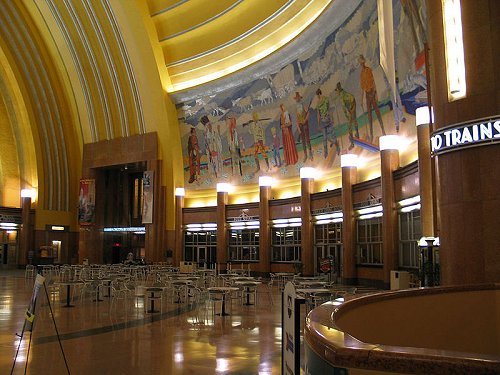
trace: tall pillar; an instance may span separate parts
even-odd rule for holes
[[[500,147],[495,137],[491,142],[467,148],[465,144],[456,146],[452,151],[435,156],[438,195],[439,221],[441,285],[467,285],[500,281],[500,254],[499,250],[500,206],[499,186],[500,182]],[[500,13],[500,2],[496,0],[463,0],[448,4],[460,7],[453,20],[453,28],[447,28],[448,32],[462,29],[452,40],[457,45],[445,44],[445,26],[442,2],[427,0],[427,11],[430,40],[432,96],[436,131],[465,122],[484,123],[489,119],[498,120],[500,114],[499,105],[500,83],[498,69],[498,59],[500,27],[498,20]],[[459,65],[451,61],[447,64],[446,46],[451,46],[455,56],[459,56],[463,46],[464,76],[455,82],[465,84],[461,87],[452,88],[450,82]],[[461,98],[455,95],[461,93]]]
[[[176,188],[175,195],[175,232],[174,234],[175,238],[175,242],[174,253],[172,258],[172,262],[174,266],[179,266],[180,262],[183,258],[183,216],[184,200],[185,192],[184,188]]]
[[[217,221],[217,253],[216,257],[218,263],[222,264],[227,262],[227,241],[226,218],[227,216],[226,211],[226,207],[228,203],[228,193],[229,187],[227,184],[219,183],[217,185],[217,215],[216,213]]]
[[[383,214],[382,227],[384,285],[390,286],[390,271],[398,269],[398,235],[397,214],[395,198],[395,190],[393,176],[393,172],[399,168],[399,163],[398,136],[392,135],[387,135],[379,138],[381,158],[381,177],[382,199]]]
[[[301,233],[301,245],[302,251],[301,255],[302,259],[303,269],[302,273],[306,276],[310,276],[314,275],[314,258],[313,235],[313,228],[311,212],[311,194],[313,193],[314,183],[314,176],[315,172],[314,168],[309,168],[301,168],[300,172],[301,182],[301,218],[302,222]]]
[[[342,282],[346,284],[354,284],[357,278],[356,261],[356,230],[353,206],[353,200],[352,187],[357,181],[357,155],[353,154],[345,154],[341,156],[342,184],[342,195],[343,217],[342,231],[343,251]]]
[[[34,192],[29,189],[22,189],[21,194],[21,201],[22,209],[21,214],[22,224],[20,232],[19,245],[17,256],[17,266],[26,266],[28,258],[28,253],[30,245],[30,233],[31,229],[30,214],[32,198],[34,196]]]
[[[269,273],[271,269],[270,266],[270,254],[271,250],[270,241],[270,231],[269,222],[270,216],[269,205],[269,201],[271,197],[272,179],[266,176],[261,176],[259,179],[260,201],[259,208],[259,217],[260,221],[259,230],[259,272]]]
[[[416,114],[418,153],[419,185],[420,193],[420,211],[422,235],[426,237],[431,237],[435,236],[434,230],[433,175],[431,158],[430,135],[430,125],[432,121],[432,108],[425,106],[417,109]]]

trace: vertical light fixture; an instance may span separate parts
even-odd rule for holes
[[[315,168],[309,167],[304,167],[300,168],[300,178],[303,179],[313,179],[315,178],[317,174],[317,170]]]
[[[259,176],[259,186],[262,187],[271,187],[273,183],[273,178],[269,176]]]
[[[448,100],[453,101],[466,97],[465,65],[462,28],[461,9],[461,5],[460,0],[442,0],[444,37],[445,39],[445,51],[446,69],[448,89]]]
[[[184,197],[185,195],[185,189],[180,187],[177,187],[175,190],[175,196],[179,196]]]
[[[23,198],[29,198],[33,201],[36,195],[35,190],[31,189],[22,189],[20,193],[22,199]]]
[[[219,192],[229,193],[231,190],[232,186],[228,183],[217,183],[216,186],[216,191]]]
[[[400,144],[400,137],[396,135],[387,135],[383,136],[379,136],[379,145],[380,151],[387,150],[399,150]]]
[[[341,156],[341,167],[357,167],[358,165],[358,155],[356,154],[344,154],[342,155]]]
[[[424,106],[416,109],[416,126],[424,125],[428,125],[434,122],[434,118],[433,107]]]

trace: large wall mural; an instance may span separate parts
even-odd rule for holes
[[[399,134],[410,140],[416,140],[415,109],[427,103],[424,49],[425,32],[422,20],[425,13],[423,0],[393,0],[395,61],[397,93],[393,96],[386,75],[380,64],[377,1],[363,1],[349,17],[321,43],[311,48],[294,61],[272,74],[267,74],[247,84],[208,96],[178,104],[178,109],[184,160],[186,186],[192,189],[214,188],[217,182],[227,182],[237,185],[258,182],[259,175],[268,175],[283,178],[298,176],[301,166],[311,166],[324,170],[340,167],[340,154],[355,153],[365,158],[378,158],[378,137],[385,134]]]

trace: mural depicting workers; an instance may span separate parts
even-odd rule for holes
[[[348,92],[343,89],[340,82],[338,82],[335,90],[339,96],[341,100],[342,108],[348,123],[348,128],[350,144],[349,149],[350,150],[354,147],[353,136],[353,125],[355,129],[355,137],[359,139],[359,127],[357,119],[356,110],[356,102],[355,98],[352,94]]]
[[[296,92],[294,98],[296,102],[296,109],[297,125],[300,138],[303,146],[304,156],[304,162],[306,162],[308,158],[308,151],[309,153],[309,157],[311,161],[314,160],[313,155],[310,138],[309,129],[309,112],[310,104],[305,106],[302,100],[303,98],[298,91]]]
[[[340,155],[340,146],[336,134],[331,116],[330,103],[328,97],[324,96],[320,88],[316,89],[316,96],[317,100],[316,104],[317,114],[317,120],[320,128],[323,134],[323,148],[324,158],[327,158],[328,154],[328,141],[330,141],[330,147],[336,146],[336,151],[337,155]],[[332,137],[329,136],[331,131]]]
[[[282,164],[281,156],[280,151],[281,143],[275,127],[271,128],[272,141],[273,153],[274,161],[274,165],[279,168]]]
[[[368,116],[369,126],[369,141],[372,142],[373,140],[373,125],[372,110],[375,110],[376,115],[383,135],[386,135],[382,118],[378,104],[378,100],[376,87],[372,69],[366,65],[366,61],[363,55],[359,55],[358,60],[361,67],[360,80],[361,86],[364,96],[362,96],[362,104],[365,97],[366,99],[366,107]]]
[[[222,143],[220,135],[220,129],[217,125],[217,132],[213,127],[207,115],[201,117],[200,121],[205,127],[205,142],[206,152],[208,160],[209,166],[211,166],[213,171],[216,178],[221,176],[222,170]]]
[[[200,151],[197,134],[196,135],[196,130],[193,126],[190,131],[190,135],[188,139],[188,146],[187,144],[189,163],[189,167],[190,177],[188,181],[189,183],[193,183],[200,175],[200,162],[201,156]]]
[[[258,112],[252,112],[252,119],[248,122],[243,124],[243,126],[250,126],[249,131],[254,137],[254,157],[256,165],[256,172],[260,171],[259,153],[262,154],[267,166],[267,171],[269,171],[270,167],[265,144],[265,138],[264,129],[262,123],[263,120],[270,120],[268,119],[259,119]]]
[[[295,165],[298,160],[298,155],[294,138],[292,128],[292,121],[289,112],[285,108],[283,104],[280,104],[280,124],[282,132],[282,136],[284,153],[284,157],[286,165]]]
[[[232,174],[235,175],[235,172],[239,171],[240,176],[243,176],[242,169],[241,153],[239,137],[236,127],[236,117],[231,112],[226,118],[226,124],[228,129],[227,138],[231,159]]]

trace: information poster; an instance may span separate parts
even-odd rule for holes
[[[143,171],[143,200],[142,219],[142,223],[153,223],[153,207],[154,173],[153,171]]]
[[[81,179],[80,182],[79,205],[79,224],[82,226],[91,225],[95,224],[95,179]]]
[[[300,375],[300,306],[304,301],[303,299],[297,297],[295,287],[290,281],[285,286],[282,296],[283,300],[282,307],[282,375]]]
[[[37,274],[32,294],[31,300],[25,315],[26,321],[26,330],[30,332],[32,328],[35,315],[35,311],[36,303],[38,296],[40,290],[44,283],[45,279],[44,277],[38,274]]]

